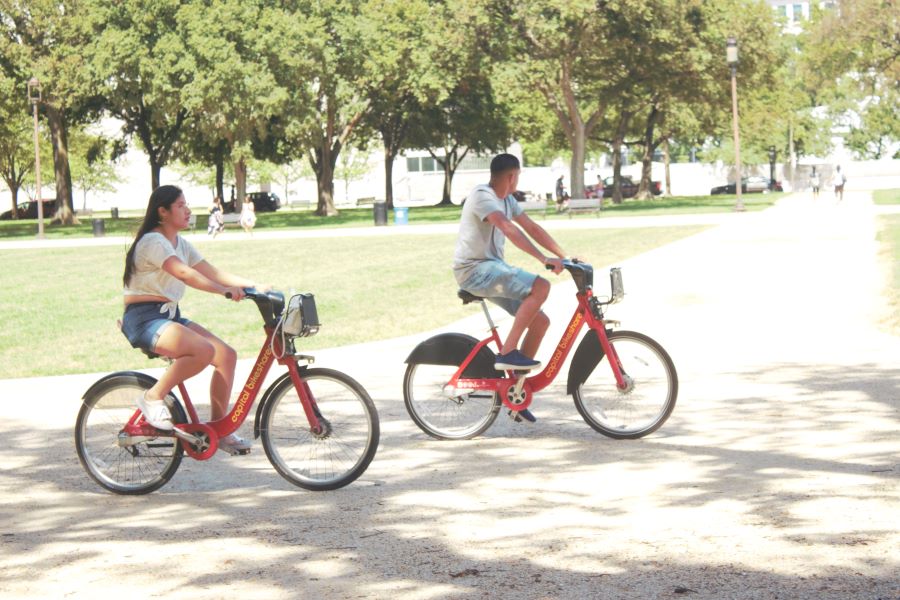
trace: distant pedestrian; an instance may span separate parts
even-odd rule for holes
[[[208,220],[208,235],[212,235],[214,238],[224,230],[224,208],[220,198],[216,196],[210,209]]]
[[[809,183],[812,189],[813,195],[813,200],[818,199],[820,188],[820,178],[814,166],[810,178]]]
[[[842,201],[843,197],[844,188],[847,180],[846,175],[842,172],[839,164],[836,168],[836,172],[833,179],[835,192],[836,197],[838,202]]]
[[[555,192],[557,204],[557,212],[562,212],[567,207],[569,196],[568,192],[566,190],[563,182],[564,176],[561,175],[556,182]]]
[[[250,234],[252,238],[252,231],[256,223],[255,206],[249,198],[245,198],[240,217],[240,224],[246,233]]]

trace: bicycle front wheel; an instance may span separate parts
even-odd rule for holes
[[[361,385],[345,374],[329,369],[303,369],[300,377],[306,385],[319,413],[319,419],[324,428],[320,433],[312,431],[298,394],[290,377],[279,381],[266,402],[261,415],[260,434],[266,455],[278,473],[295,485],[313,491],[333,490],[347,485],[357,479],[366,469],[376,453],[380,434],[379,420],[374,403]]]
[[[669,417],[675,406],[678,390],[677,376],[673,362],[664,349],[656,342],[643,334],[627,331],[616,331],[609,334],[609,340],[618,356],[627,385],[625,391],[618,388],[608,361],[609,357],[605,355],[584,382],[573,390],[573,397],[576,407],[583,418],[593,429],[612,438],[623,439],[640,438],[657,430]]]
[[[153,436],[129,436],[122,430],[136,412],[135,398],[142,394],[155,383],[149,376],[133,373],[123,373],[114,375],[96,384],[85,395],[76,421],[75,434],[76,449],[82,465],[90,477],[101,486],[114,493],[126,495],[146,494],[158,489],[171,479],[181,462],[183,449],[177,438],[171,435]],[[175,423],[185,423],[186,418],[180,403],[176,402],[169,408]]]
[[[474,438],[488,429],[496,418],[501,405],[501,400],[495,392],[484,390],[452,390],[447,387],[447,383],[458,369],[458,365],[439,365],[420,363],[409,363],[404,378],[404,399],[407,410],[412,420],[427,434],[437,439],[454,440]]]

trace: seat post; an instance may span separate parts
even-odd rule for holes
[[[491,330],[495,330],[496,326],[492,320],[485,300],[481,298],[480,303],[481,305]]]

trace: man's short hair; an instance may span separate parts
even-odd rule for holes
[[[492,160],[490,166],[491,175],[497,175],[510,170],[521,168],[519,160],[516,156],[506,153],[495,156]]]

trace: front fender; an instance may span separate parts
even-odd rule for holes
[[[432,337],[418,344],[405,361],[408,364],[424,364],[457,366],[463,362],[472,350],[480,342],[475,338],[466,334],[456,333],[444,333]],[[485,345],[479,351],[462,374],[463,378],[501,378],[503,373],[494,369],[494,364],[497,356]]]
[[[260,421],[263,410],[273,393],[285,379],[290,379],[290,373],[288,372],[278,377],[264,392],[258,404],[255,415],[253,433],[254,439],[258,438],[260,434]],[[298,364],[298,368],[302,371],[307,367],[305,365],[301,367]]]
[[[604,351],[597,335],[593,330],[588,330],[575,352],[569,368],[567,387],[567,394],[573,394],[575,390],[584,383],[602,359],[604,355]]]

